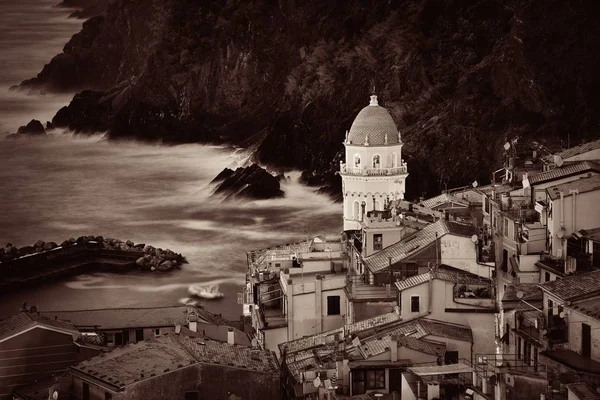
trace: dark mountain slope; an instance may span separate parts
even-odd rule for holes
[[[597,95],[598,84],[600,27],[595,20],[600,4],[591,0],[548,0],[542,5],[532,0],[417,0],[374,2],[357,0],[320,2],[284,0],[230,1],[152,0],[112,0],[104,15],[88,21],[83,31],[64,48],[72,78],[68,83],[58,78],[65,70],[53,60],[36,79],[23,83],[27,87],[95,89],[104,93],[87,92],[68,108],[60,111],[60,124],[83,130],[105,126],[114,138],[127,137],[171,142],[228,141],[257,148],[257,156],[262,162],[305,170],[306,182],[317,184],[329,182],[340,161],[343,136],[375,85],[381,103],[391,111],[403,135],[410,170],[409,195],[434,194],[446,183],[450,186],[485,179],[496,162],[496,149],[509,137],[520,135],[536,138],[570,138],[572,144],[598,135],[600,99]]]

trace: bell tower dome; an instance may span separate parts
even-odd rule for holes
[[[385,108],[380,106],[376,95],[372,95],[368,106],[364,107],[357,115],[344,141],[345,149],[345,162],[340,162],[340,173],[342,177],[344,230],[360,230],[360,225],[367,212],[374,210],[384,210],[384,206],[393,200],[404,199],[405,181],[408,174],[407,167],[401,157],[402,143],[400,133],[391,115]]]

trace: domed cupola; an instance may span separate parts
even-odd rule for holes
[[[354,230],[359,229],[366,214],[372,211],[383,211],[391,201],[404,198],[405,184],[408,173],[407,165],[402,158],[402,150],[403,144],[395,123],[389,112],[378,104],[377,96],[373,95],[369,105],[361,110],[355,119],[344,141],[345,151],[345,162],[340,159],[340,174],[342,178],[342,185],[344,208],[344,230]]]
[[[363,108],[356,117],[350,129],[347,140],[347,144],[373,146],[378,146],[395,145],[400,144],[400,136],[395,123],[389,112],[384,108],[379,106],[376,95],[372,95],[369,105]]]

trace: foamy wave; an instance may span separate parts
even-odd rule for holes
[[[196,284],[189,286],[188,291],[191,295],[205,299],[215,299],[224,297],[223,293],[219,291],[219,285],[213,284],[214,285]]]

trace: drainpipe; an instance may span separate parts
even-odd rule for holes
[[[561,208],[560,227],[562,229],[564,229],[564,194],[562,191],[560,194]]]
[[[572,195],[572,233],[576,232],[576,195],[578,194],[578,190],[574,190],[569,190]]]
[[[429,274],[429,280],[428,285],[429,289],[428,298],[428,313],[429,315],[432,313],[432,309],[433,289],[433,280],[432,271],[430,271]]]

